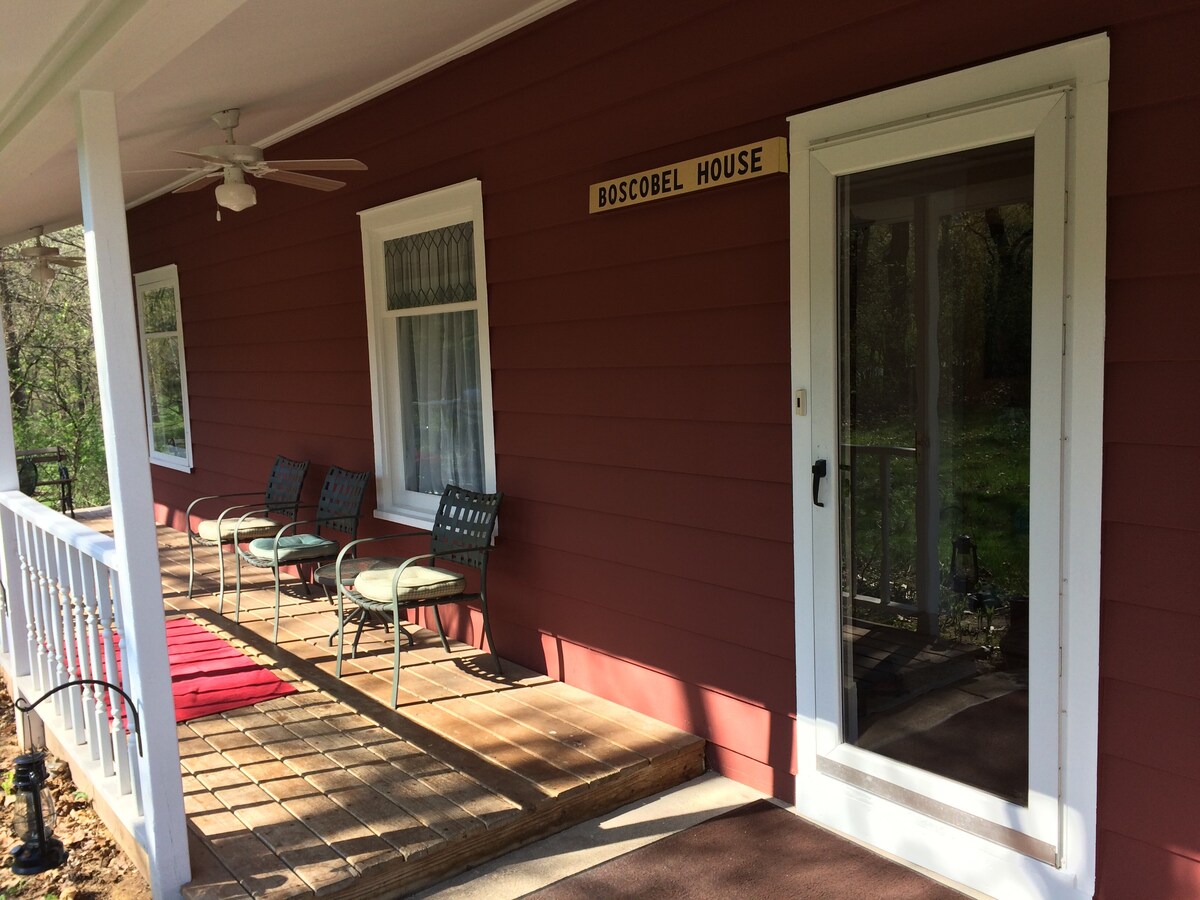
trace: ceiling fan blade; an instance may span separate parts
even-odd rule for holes
[[[332,191],[345,186],[345,182],[294,172],[268,170],[254,174],[263,179],[271,180],[324,191]]]
[[[353,159],[310,159],[306,160],[270,160],[264,161],[267,167],[274,170],[291,171],[309,170],[314,171],[326,170],[359,171],[367,170],[367,166],[359,160]]]
[[[51,264],[71,268],[82,266],[86,265],[86,260],[74,257],[63,257],[47,257],[46,261]]]
[[[198,159],[210,164],[224,167],[230,161],[215,156],[189,151],[174,150],[173,152]]]
[[[215,172],[204,172],[192,180],[175,189],[172,193],[179,193],[195,191],[202,189],[223,177],[223,173],[219,171]]]
[[[190,167],[177,167],[135,170],[122,170],[123,174],[136,174],[153,173],[176,172],[183,172],[206,173],[213,171],[212,167],[206,167],[192,166]]]

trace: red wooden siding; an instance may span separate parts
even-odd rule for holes
[[[580,0],[558,14],[274,148],[276,156],[358,156],[371,167],[333,195],[259,181],[259,206],[215,223],[212,191],[162,198],[129,214],[136,270],[179,264],[197,471],[190,475],[156,469],[157,500],[176,524],[188,499],[202,492],[259,485],[277,451],[314,460],[313,492],[327,464],[368,468],[373,458],[357,211],[475,176],[483,180],[499,481],[507,496],[495,577],[495,626],[501,650],[521,662],[706,736],[719,769],[780,796],[790,797],[794,714],[789,453],[787,181],[780,176],[589,217],[587,184],[786,132],[789,113],[1104,29],[1112,43],[1100,790],[1100,896],[1189,896],[1200,893],[1199,781],[1193,760],[1200,724],[1200,673],[1195,575],[1200,552],[1200,302],[1197,209],[1200,204],[1200,10],[1194,2],[1049,0],[888,0],[827,4],[769,0]]]
[[[1114,899],[1136,896],[1189,897],[1200,896],[1200,778],[1194,761],[1200,738],[1200,655],[1195,650],[1200,621],[1195,578],[1200,551],[1200,307],[1195,301],[1200,284],[1195,206],[1200,200],[1200,72],[1195,53],[1200,43],[1200,7],[1187,3],[1174,13],[1152,14],[1113,33],[1110,103],[1109,240],[1105,404],[1105,460],[1102,569],[1099,897]]]

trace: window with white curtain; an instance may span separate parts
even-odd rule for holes
[[[190,472],[192,465],[192,450],[177,267],[173,264],[134,274],[139,324],[150,459],[151,463]]]
[[[381,517],[420,526],[430,525],[444,485],[454,484],[476,490],[495,490],[481,183],[474,180],[395,202],[360,213],[365,268],[378,500],[376,514]]]

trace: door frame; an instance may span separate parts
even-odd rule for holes
[[[792,419],[797,681],[796,778],[797,811],[822,823],[980,891],[1003,896],[1091,897],[1095,881],[1103,343],[1104,326],[1108,39],[1101,34],[794,116],[790,123],[792,371],[796,405]],[[820,640],[828,640],[829,605],[817,603],[815,553],[828,529],[811,497],[811,470],[817,451],[808,392],[826,391],[836,364],[829,347],[813,345],[812,335],[829,327],[818,320],[833,313],[835,273],[828,270],[827,233],[815,234],[810,223],[815,210],[832,218],[835,212],[827,175],[819,176],[817,157],[832,147],[885,135],[902,145],[916,132],[945,122],[950,133],[962,117],[973,117],[1052,93],[1069,102],[1065,156],[1066,216],[1062,273],[1061,521],[1058,526],[1059,594],[1058,711],[1050,725],[1059,734],[1059,805],[1050,811],[1055,840],[1022,847],[1020,841],[993,839],[956,826],[954,808],[911,802],[862,778],[852,784],[822,757],[829,746],[829,710],[820,698],[827,685],[818,665]],[[941,153],[960,148],[947,143]]]

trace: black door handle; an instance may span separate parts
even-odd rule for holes
[[[827,462],[824,458],[815,462],[812,467],[812,496],[814,505],[824,507],[825,504],[819,501],[820,482],[827,474]]]

